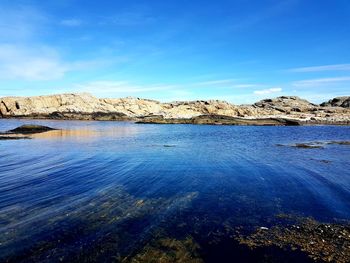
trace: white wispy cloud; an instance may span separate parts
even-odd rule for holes
[[[236,84],[231,87],[236,88],[247,88],[262,87],[267,85],[257,84]]]
[[[251,102],[256,99],[255,95],[264,95],[281,92],[282,88],[279,87],[254,91],[253,96],[250,90],[242,93],[241,91],[232,93],[228,88],[222,86],[222,92],[220,96],[213,94],[212,87],[216,89],[222,85],[219,83],[226,83],[227,81],[218,79],[202,82],[175,83],[159,84],[135,84],[134,82],[125,80],[100,80],[83,83],[74,84],[68,91],[81,92],[88,92],[99,97],[114,97],[114,98],[130,96],[156,99],[167,102],[171,101],[180,100],[214,99],[229,100],[233,98],[237,101],[244,100],[244,102]],[[260,85],[252,84],[236,84],[244,89],[258,86],[261,87]],[[208,93],[203,93],[203,89],[212,90]]]
[[[168,90],[175,87],[171,85],[162,85],[158,84],[154,85],[136,85],[131,83],[127,81],[108,81],[104,80],[102,81],[95,81],[83,84],[75,84],[75,88],[80,91],[89,92],[97,95],[114,94],[119,94],[123,96],[130,94],[150,92],[154,92]]]
[[[0,79],[13,79],[36,80],[45,80],[61,78],[68,70],[68,65],[62,62],[57,52],[49,47],[43,46],[37,46],[32,48],[15,45],[4,44],[0,46]]]
[[[60,24],[64,26],[71,27],[77,27],[82,25],[83,23],[83,21],[79,19],[67,19],[60,21]]]
[[[211,80],[199,82],[191,83],[192,86],[211,86],[232,84],[236,83],[237,79],[220,79],[218,80]]]
[[[100,59],[80,61],[65,61],[57,51],[53,48],[48,46],[42,45],[26,46],[10,44],[0,44],[0,79],[19,80],[39,81],[52,80],[63,78],[66,73],[74,71],[82,71],[105,66],[113,62],[105,60]]]
[[[231,26],[231,29],[237,30],[240,29],[240,30],[245,29],[264,23],[264,21],[282,14],[290,12],[293,8],[297,6],[298,2],[297,0],[285,0],[283,1],[277,1],[271,5],[267,5],[264,9],[260,10],[257,13],[247,14],[238,21]]]
[[[303,67],[290,69],[287,71],[294,72],[306,73],[309,72],[314,72],[333,71],[350,71],[350,64],[334,64],[332,65],[315,66],[307,67]]]
[[[54,79],[62,77],[67,70],[67,68],[61,60],[58,54],[54,49],[44,45],[38,44],[34,44],[37,38],[44,30],[48,22],[47,16],[34,7],[22,5],[5,6],[0,9],[0,79],[10,79],[39,80]]]
[[[254,91],[254,94],[257,95],[265,95],[274,93],[278,93],[282,91],[282,88],[278,87],[274,88],[267,89],[259,90]]]
[[[114,14],[115,15],[101,17],[100,22],[99,20],[99,25],[103,25],[126,26],[134,26],[145,25],[153,23],[158,19],[146,8],[141,7],[137,7],[132,9],[128,10],[121,11]]]
[[[238,88],[236,89],[249,88],[266,87],[266,85],[261,84],[243,83],[238,79],[213,79],[215,80],[210,80],[206,81],[189,83],[183,84],[184,86],[201,87],[207,87],[226,88]]]
[[[293,82],[292,85],[295,87],[316,87],[318,86],[327,84],[328,85],[336,84],[342,82],[348,82],[350,81],[350,77],[349,76],[345,76],[343,77],[324,78],[315,79],[303,80]]]

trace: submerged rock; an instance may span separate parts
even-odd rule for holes
[[[276,144],[276,146],[286,146],[299,148],[310,149],[317,149],[324,148],[324,146],[329,145],[350,145],[350,141],[318,141],[314,142],[299,143],[291,144]]]
[[[199,256],[198,252],[199,246],[190,236],[184,240],[180,240],[169,238],[165,238],[158,240],[152,244],[146,245],[142,251],[129,260],[123,260],[126,262],[135,263],[148,262],[161,263],[165,262],[182,263],[200,263],[204,262]]]
[[[327,142],[327,144],[331,144],[346,145],[350,145],[350,141],[329,141],[331,142]]]
[[[331,160],[321,159],[322,160],[318,159],[311,158],[310,160],[316,161],[321,163],[328,164],[332,163],[332,161]]]
[[[301,148],[311,149],[318,148],[323,148],[323,146],[318,144],[308,143],[298,143],[294,145],[292,145],[292,147]]]
[[[238,239],[241,245],[245,245],[252,249],[267,248],[278,247],[285,250],[300,251],[307,254],[312,259],[317,262],[336,262],[345,263],[349,262],[350,256],[350,224],[335,224],[321,223],[309,218],[305,219],[299,219],[299,222],[285,226],[281,225],[274,226],[267,231],[265,229],[259,228],[254,232],[247,236],[241,235]]]

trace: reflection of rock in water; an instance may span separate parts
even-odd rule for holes
[[[14,135],[8,134],[10,135],[0,135],[0,140],[16,140],[27,139],[31,139],[30,137],[26,136],[20,136]]]
[[[278,225],[268,229],[260,227],[253,234],[246,236],[240,236],[238,239],[241,244],[248,246],[251,250],[262,248],[266,249],[273,247],[277,247],[285,250],[300,251],[305,253],[312,259],[316,261],[335,262],[349,262],[350,256],[350,225],[332,224],[321,223],[309,218],[307,219],[300,219],[299,223],[286,226]]]
[[[0,261],[19,262],[53,260],[84,262],[89,261],[102,261],[120,260],[136,249],[140,249],[161,221],[165,221],[175,212],[186,208],[197,194],[193,193],[171,198],[141,199],[135,198],[119,188],[115,188],[99,195],[92,199],[85,199],[77,203],[67,201],[68,205],[61,210],[50,211],[48,207],[38,207],[32,210],[21,207],[16,207],[0,216],[0,239],[2,252],[0,256]],[[6,225],[6,229],[1,228]]]
[[[125,126],[126,127],[109,128],[102,130],[96,130],[89,128],[82,129],[64,130],[65,129],[59,130],[55,130],[43,133],[37,134],[32,135],[33,138],[46,139],[70,138],[81,141],[85,141],[98,140],[102,138],[109,137],[130,137],[137,133],[138,131],[137,127]]]
[[[182,240],[173,239],[169,238],[164,238],[150,244],[146,245],[140,253],[135,256],[130,260],[126,260],[126,262],[137,263],[149,262],[150,263],[166,263],[170,262],[179,263],[200,263],[204,261],[199,257],[198,251],[199,247],[197,243],[195,243],[192,237],[187,237],[186,239]]]

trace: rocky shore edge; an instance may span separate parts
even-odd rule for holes
[[[130,121],[145,124],[201,124],[224,125],[288,126],[311,125],[350,125],[350,97],[343,97],[335,98],[327,102],[317,105],[295,96],[283,96],[272,99],[265,99],[250,105],[234,105],[224,101],[215,100],[201,101],[180,101],[168,103],[162,103],[157,101],[137,98],[105,99],[100,99],[86,93],[79,94],[64,94],[47,96],[27,97],[10,97],[0,98],[0,118],[43,119],[66,120],[88,120],[111,121]]]

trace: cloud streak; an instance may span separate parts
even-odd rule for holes
[[[272,88],[268,89],[258,90],[254,91],[254,94],[257,95],[266,95],[276,93],[282,92],[282,88],[276,87],[278,88]]]
[[[171,85],[136,85],[132,84],[127,81],[94,81],[89,83],[81,84],[76,84],[75,87],[80,91],[89,92],[95,94],[118,94],[125,95],[139,93],[152,92],[169,90],[175,87]]]
[[[315,72],[334,71],[350,71],[350,64],[333,64],[333,65],[315,66],[310,67],[306,67],[296,68],[288,70],[290,72],[297,72],[304,73],[311,72]]]
[[[58,54],[52,49],[44,46],[29,48],[16,45],[4,45],[0,45],[0,79],[8,79],[39,80],[60,79],[68,70],[68,65],[65,65],[60,59]]]
[[[153,16],[146,8],[137,7],[139,8],[135,8],[128,10],[120,11],[120,12],[113,14],[115,15],[101,17],[101,22],[100,20],[99,25],[112,26],[139,26],[148,25],[153,23],[157,21],[157,17]]]
[[[73,61],[64,61],[58,52],[53,48],[42,45],[27,46],[4,44],[0,44],[0,79],[11,80],[42,81],[62,79],[66,73],[76,71],[82,71],[105,66],[112,63],[116,63],[116,58],[114,61],[110,61],[99,59],[95,60]]]
[[[69,27],[78,27],[82,25],[83,23],[83,21],[78,19],[64,19],[66,20],[62,20],[60,23],[61,25]]]
[[[215,90],[221,89],[222,93],[219,99],[228,99],[234,94],[235,98],[242,96],[252,97],[250,89],[253,87],[263,87],[266,85],[248,84],[233,84],[233,79],[216,79],[200,82],[178,83],[156,84],[136,84],[129,81],[119,80],[100,80],[83,83],[79,83],[72,86],[70,90],[81,92],[88,92],[100,97],[123,97],[127,96],[142,97],[149,97],[153,99],[157,99],[163,101],[188,100],[205,99],[212,99],[217,97]],[[256,95],[263,95],[281,92],[281,88],[277,87],[272,89],[257,90],[253,93]],[[231,88],[238,88],[237,92],[232,93]],[[204,88],[208,93],[203,95]],[[243,94],[241,89],[248,90]]]
[[[197,86],[212,86],[221,85],[232,84],[236,82],[236,79],[220,79],[218,80],[212,80],[200,82],[193,83],[190,85]]]
[[[324,78],[317,79],[313,79],[296,81],[292,83],[292,86],[297,87],[316,87],[322,85],[329,85],[336,84],[342,82],[350,82],[350,78],[349,76],[345,76],[345,77]]]

